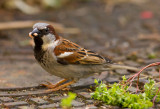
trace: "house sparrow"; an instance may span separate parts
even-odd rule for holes
[[[100,73],[103,71],[111,69],[118,69],[116,68],[125,69],[135,70],[137,71],[139,69],[132,67],[119,65],[113,64],[111,63],[110,59],[102,57],[101,55],[90,50],[85,49],[78,45],[70,41],[59,36],[56,32],[53,26],[45,23],[35,23],[33,27],[33,31],[29,33],[29,35],[34,41],[34,54],[35,58],[41,66],[44,69],[49,73],[59,77],[64,78],[64,79],[56,84],[53,84],[49,83],[48,85],[44,84],[42,84],[50,88],[50,91],[55,91],[65,89],[67,86],[72,84],[79,80],[79,79],[87,77],[94,74],[95,73]],[[70,82],[64,83],[68,80],[72,80]],[[60,84],[65,83],[62,85]]]

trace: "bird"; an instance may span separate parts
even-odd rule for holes
[[[90,50],[84,48],[77,44],[58,35],[55,29],[52,25],[45,23],[37,23],[33,25],[33,31],[29,33],[29,38],[30,36],[33,40],[33,44],[34,42],[33,49],[35,58],[42,68],[49,73],[56,76],[63,78],[64,79],[54,84],[53,83],[43,84],[45,86],[50,89],[48,90],[50,91],[54,91],[65,90],[70,85],[77,82],[79,79],[88,77],[94,74],[95,73],[100,73],[104,71],[116,69],[127,69],[135,71],[138,71],[138,68],[122,65],[112,63],[112,61],[108,58],[102,56],[97,53]]]

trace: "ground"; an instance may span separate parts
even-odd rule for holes
[[[113,62],[141,68],[146,65],[153,62],[158,62],[160,57],[159,55],[160,51],[160,33],[159,35],[160,29],[159,23],[160,18],[160,14],[159,9],[160,1],[158,0],[151,1],[147,0],[142,0],[145,1],[141,3],[137,2],[128,2],[124,0],[124,2],[112,3],[107,3],[94,0],[92,3],[91,1],[85,2],[72,3],[65,7],[56,10],[50,9],[42,10],[42,12],[38,14],[32,15],[25,15],[18,11],[12,10],[8,11],[4,10],[0,10],[1,22],[24,20],[47,20],[63,24],[66,27],[75,27],[80,29],[80,33],[76,34],[70,34],[58,33],[63,37],[77,43],[83,47],[90,49],[99,53],[100,54],[113,60]],[[6,30],[0,31],[0,88],[13,87],[32,86],[36,86],[46,81],[55,82],[61,79],[49,74],[40,67],[35,60],[33,54],[33,49],[29,41],[28,32],[32,31],[32,27],[27,29],[18,29]],[[80,80],[75,86],[87,84],[92,84],[95,77],[108,81],[106,82],[114,82],[119,80],[122,75],[131,75],[134,73],[124,70],[116,70],[114,71],[108,71],[104,72],[99,76],[91,77],[87,79]],[[152,68],[144,74],[153,77],[158,81],[158,73],[157,68]]]

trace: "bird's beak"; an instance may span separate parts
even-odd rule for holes
[[[37,36],[38,36],[39,31],[36,27],[32,32],[29,33],[29,37],[33,38]]]

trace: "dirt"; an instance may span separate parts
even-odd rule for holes
[[[159,8],[160,2],[159,0],[149,1],[146,0],[144,3],[124,2],[116,3],[112,3],[111,7],[109,8],[109,5],[104,2],[101,2],[97,0],[93,0],[95,1],[81,2],[76,3],[74,2],[56,10],[54,9],[50,9],[42,10],[41,13],[33,15],[28,15],[24,14],[17,10],[8,10],[0,9],[0,17],[1,15],[0,21],[3,22],[23,20],[47,20],[56,22],[62,24],[67,27],[75,27],[80,29],[82,31],[78,34],[66,34],[58,33],[63,37],[75,42],[84,47],[92,50],[97,52],[102,55],[110,58],[116,63],[139,67],[142,67],[152,62],[159,62],[160,44],[159,46],[160,38],[160,28],[159,24],[160,16]],[[0,31],[0,87],[11,87],[26,86],[37,85],[45,81],[55,82],[61,78],[55,77],[50,75],[41,68],[37,63],[34,58],[33,53],[33,49],[30,44],[28,34],[33,28],[29,28],[27,29],[22,29],[6,30]],[[93,76],[88,79],[84,79],[80,81],[77,85],[81,84],[92,83],[93,81]],[[151,67],[151,71],[155,69],[154,73],[158,73],[156,69]],[[111,9],[108,13],[107,8]],[[112,74],[115,72],[113,70]]]

